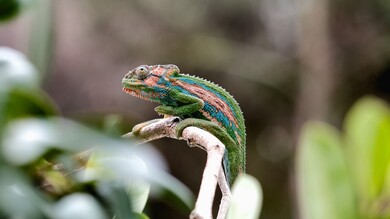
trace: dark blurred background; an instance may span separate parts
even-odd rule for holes
[[[261,182],[264,193],[264,202],[261,218],[277,219],[296,218],[296,202],[293,179],[294,151],[299,130],[303,122],[309,119],[321,119],[339,127],[347,110],[357,98],[367,94],[374,94],[389,101],[390,93],[390,0],[316,0],[245,0],[241,1],[227,0],[206,1],[150,0],[86,0],[82,1],[62,0],[53,1],[37,0],[46,6],[29,5],[21,16],[0,26],[0,46],[8,46],[30,54],[30,59],[41,58],[39,70],[45,74],[43,81],[45,89],[58,105],[59,110],[66,117],[78,120],[92,126],[100,126],[106,115],[116,115],[123,119],[123,133],[130,131],[134,124],[158,117],[153,109],[156,105],[125,94],[121,89],[121,80],[127,71],[141,64],[176,64],[184,72],[206,78],[222,86],[232,94],[240,104],[246,120],[247,134],[247,171]],[[187,185],[197,194],[206,157],[204,151],[188,147],[185,143],[168,139],[152,142],[164,155],[169,163],[172,174]],[[152,218],[187,218],[187,216],[161,200],[150,199],[146,213]],[[46,43],[44,48],[40,42],[43,38]],[[33,55],[42,50],[44,55]]]

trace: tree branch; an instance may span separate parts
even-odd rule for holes
[[[142,143],[165,137],[181,140],[186,140],[190,146],[196,146],[203,149],[207,152],[207,159],[198,196],[195,207],[190,216],[191,219],[212,219],[212,206],[216,187],[218,182],[223,195],[220,206],[217,218],[225,218],[227,210],[230,200],[231,194],[222,166],[222,161],[225,150],[225,145],[220,140],[210,133],[202,129],[192,126],[185,128],[182,133],[182,137],[177,137],[176,126],[182,121],[177,117],[168,117],[168,118],[153,120],[153,121],[139,124],[143,126],[135,136],[132,132],[122,136],[126,138],[137,138],[139,143]]]

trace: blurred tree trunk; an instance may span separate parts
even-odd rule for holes
[[[327,121],[330,111],[329,107],[335,80],[335,71],[332,58],[332,48],[329,31],[328,14],[329,16],[329,2],[326,0],[298,0],[298,20],[297,24],[298,32],[297,42],[298,54],[301,68],[300,70],[299,93],[294,120],[293,130],[295,140],[297,138],[300,128],[304,122],[310,119],[315,119]]]
[[[296,105],[296,109],[293,121],[293,136],[295,144],[298,142],[299,135],[301,128],[306,121],[313,119],[327,121],[329,118],[332,94],[334,89],[335,77],[335,72],[332,47],[329,30],[329,2],[326,0],[296,0],[298,13],[297,20],[297,48],[300,67],[299,91]],[[295,172],[291,169],[290,181],[295,189]],[[301,218],[300,212],[295,212],[295,218]],[[294,189],[295,198],[298,199],[296,190]],[[297,205],[292,209],[299,209]],[[298,204],[298,201],[293,202]]]

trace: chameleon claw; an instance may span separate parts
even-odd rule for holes
[[[190,147],[198,147],[201,145],[196,144],[194,140],[192,139],[188,139],[187,141],[187,145]]]
[[[177,124],[181,122],[182,120],[178,117],[172,117],[171,115],[172,120],[171,118],[171,124],[168,126],[171,127],[175,124]]]

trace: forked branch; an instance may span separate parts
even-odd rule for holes
[[[225,145],[220,140],[210,133],[202,129],[192,126],[188,127],[184,129],[180,138],[176,137],[176,126],[182,121],[177,117],[171,117],[167,118],[154,120],[149,124],[143,127],[137,134],[137,138],[140,144],[141,143],[161,138],[166,137],[182,140],[186,140],[190,146],[195,146],[207,151],[207,160],[203,175],[199,192],[195,207],[190,216],[191,219],[212,219],[212,208],[217,182],[222,192],[222,197],[217,219],[223,219],[225,218],[231,197],[231,193],[222,167],[222,161],[225,150]],[[136,136],[131,132],[123,136],[124,138],[132,138]]]

